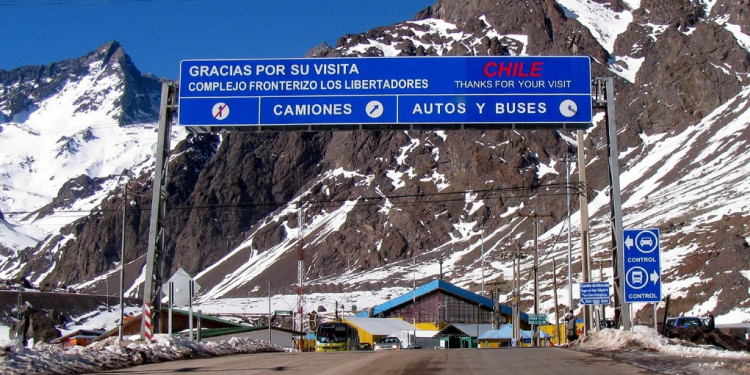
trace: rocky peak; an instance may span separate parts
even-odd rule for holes
[[[113,41],[100,46],[97,50],[91,54],[102,60],[105,64],[106,63],[111,60],[116,60],[118,61],[125,58],[129,59],[125,53],[123,48],[118,41]]]
[[[6,91],[0,91],[0,123],[24,120],[16,115],[33,112],[45,100],[60,92],[65,85],[80,82],[85,77],[94,75],[92,82],[102,82],[102,79],[114,76],[115,80],[108,80],[102,85],[92,86],[80,100],[77,112],[84,112],[97,109],[101,104],[96,99],[102,97],[101,93],[114,89],[122,91],[121,102],[115,103],[122,107],[120,112],[111,115],[122,125],[143,122],[154,122],[158,117],[158,94],[160,90],[160,80],[151,76],[142,76],[122,47],[118,42],[113,41],[105,44],[83,57],[75,59],[71,59],[45,65],[21,67],[7,71],[0,70],[0,86]]]

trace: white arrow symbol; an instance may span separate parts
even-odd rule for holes
[[[650,280],[656,285],[656,284],[659,279],[659,275],[654,269],[652,273],[650,276]]]
[[[629,250],[634,244],[634,240],[629,235],[625,240],[625,245],[628,249]]]

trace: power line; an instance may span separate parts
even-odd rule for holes
[[[528,192],[536,191],[536,196],[562,196],[566,192],[549,191],[550,188],[564,189],[565,184],[554,183],[552,184],[535,186],[470,190],[450,192],[427,193],[392,195],[379,195],[345,199],[309,200],[299,200],[303,204],[308,204],[315,207],[332,207],[344,203],[355,203],[359,206],[367,206],[378,205],[381,200],[397,201],[391,204],[402,206],[407,205],[415,205],[433,203],[445,203],[466,201],[466,197],[458,197],[452,198],[451,196],[471,194],[484,195],[480,199],[529,197]],[[232,208],[241,209],[251,209],[265,207],[280,207],[290,202],[266,202],[264,203],[243,203],[173,206],[168,206],[167,210],[207,210]],[[108,209],[96,208],[89,210],[52,210],[56,214],[78,214],[87,213],[92,214],[101,213],[120,212],[121,208],[114,208]],[[39,211],[8,211],[3,214],[12,215],[35,214]],[[444,199],[430,200],[417,200],[402,202],[398,200],[428,198],[430,197],[445,197]],[[128,208],[128,211],[150,211],[150,208]],[[575,190],[579,188],[572,183],[570,188]],[[511,195],[501,195],[506,193]],[[363,201],[372,203],[362,203]]]

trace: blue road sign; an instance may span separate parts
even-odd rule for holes
[[[625,297],[625,303],[644,302],[661,302],[661,277],[659,229],[629,229],[623,231],[624,249]]]
[[[532,57],[483,56],[479,57],[409,57],[231,60],[183,60],[180,65],[180,79],[178,123],[185,126],[262,126],[289,125],[380,124],[565,124],[571,127],[586,128],[592,120],[590,60],[584,56]]]
[[[610,302],[610,294],[609,283],[605,282],[582,282],[580,290],[580,304],[585,305],[608,305]]]

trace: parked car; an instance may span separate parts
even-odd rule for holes
[[[665,336],[672,338],[678,336],[681,331],[688,329],[692,327],[702,327],[703,325],[702,319],[698,317],[675,317],[673,318],[668,318],[666,323]]]
[[[375,344],[374,351],[389,350],[399,350],[402,348],[401,341],[397,337],[387,336],[389,337],[384,337],[378,340],[379,341]]]

